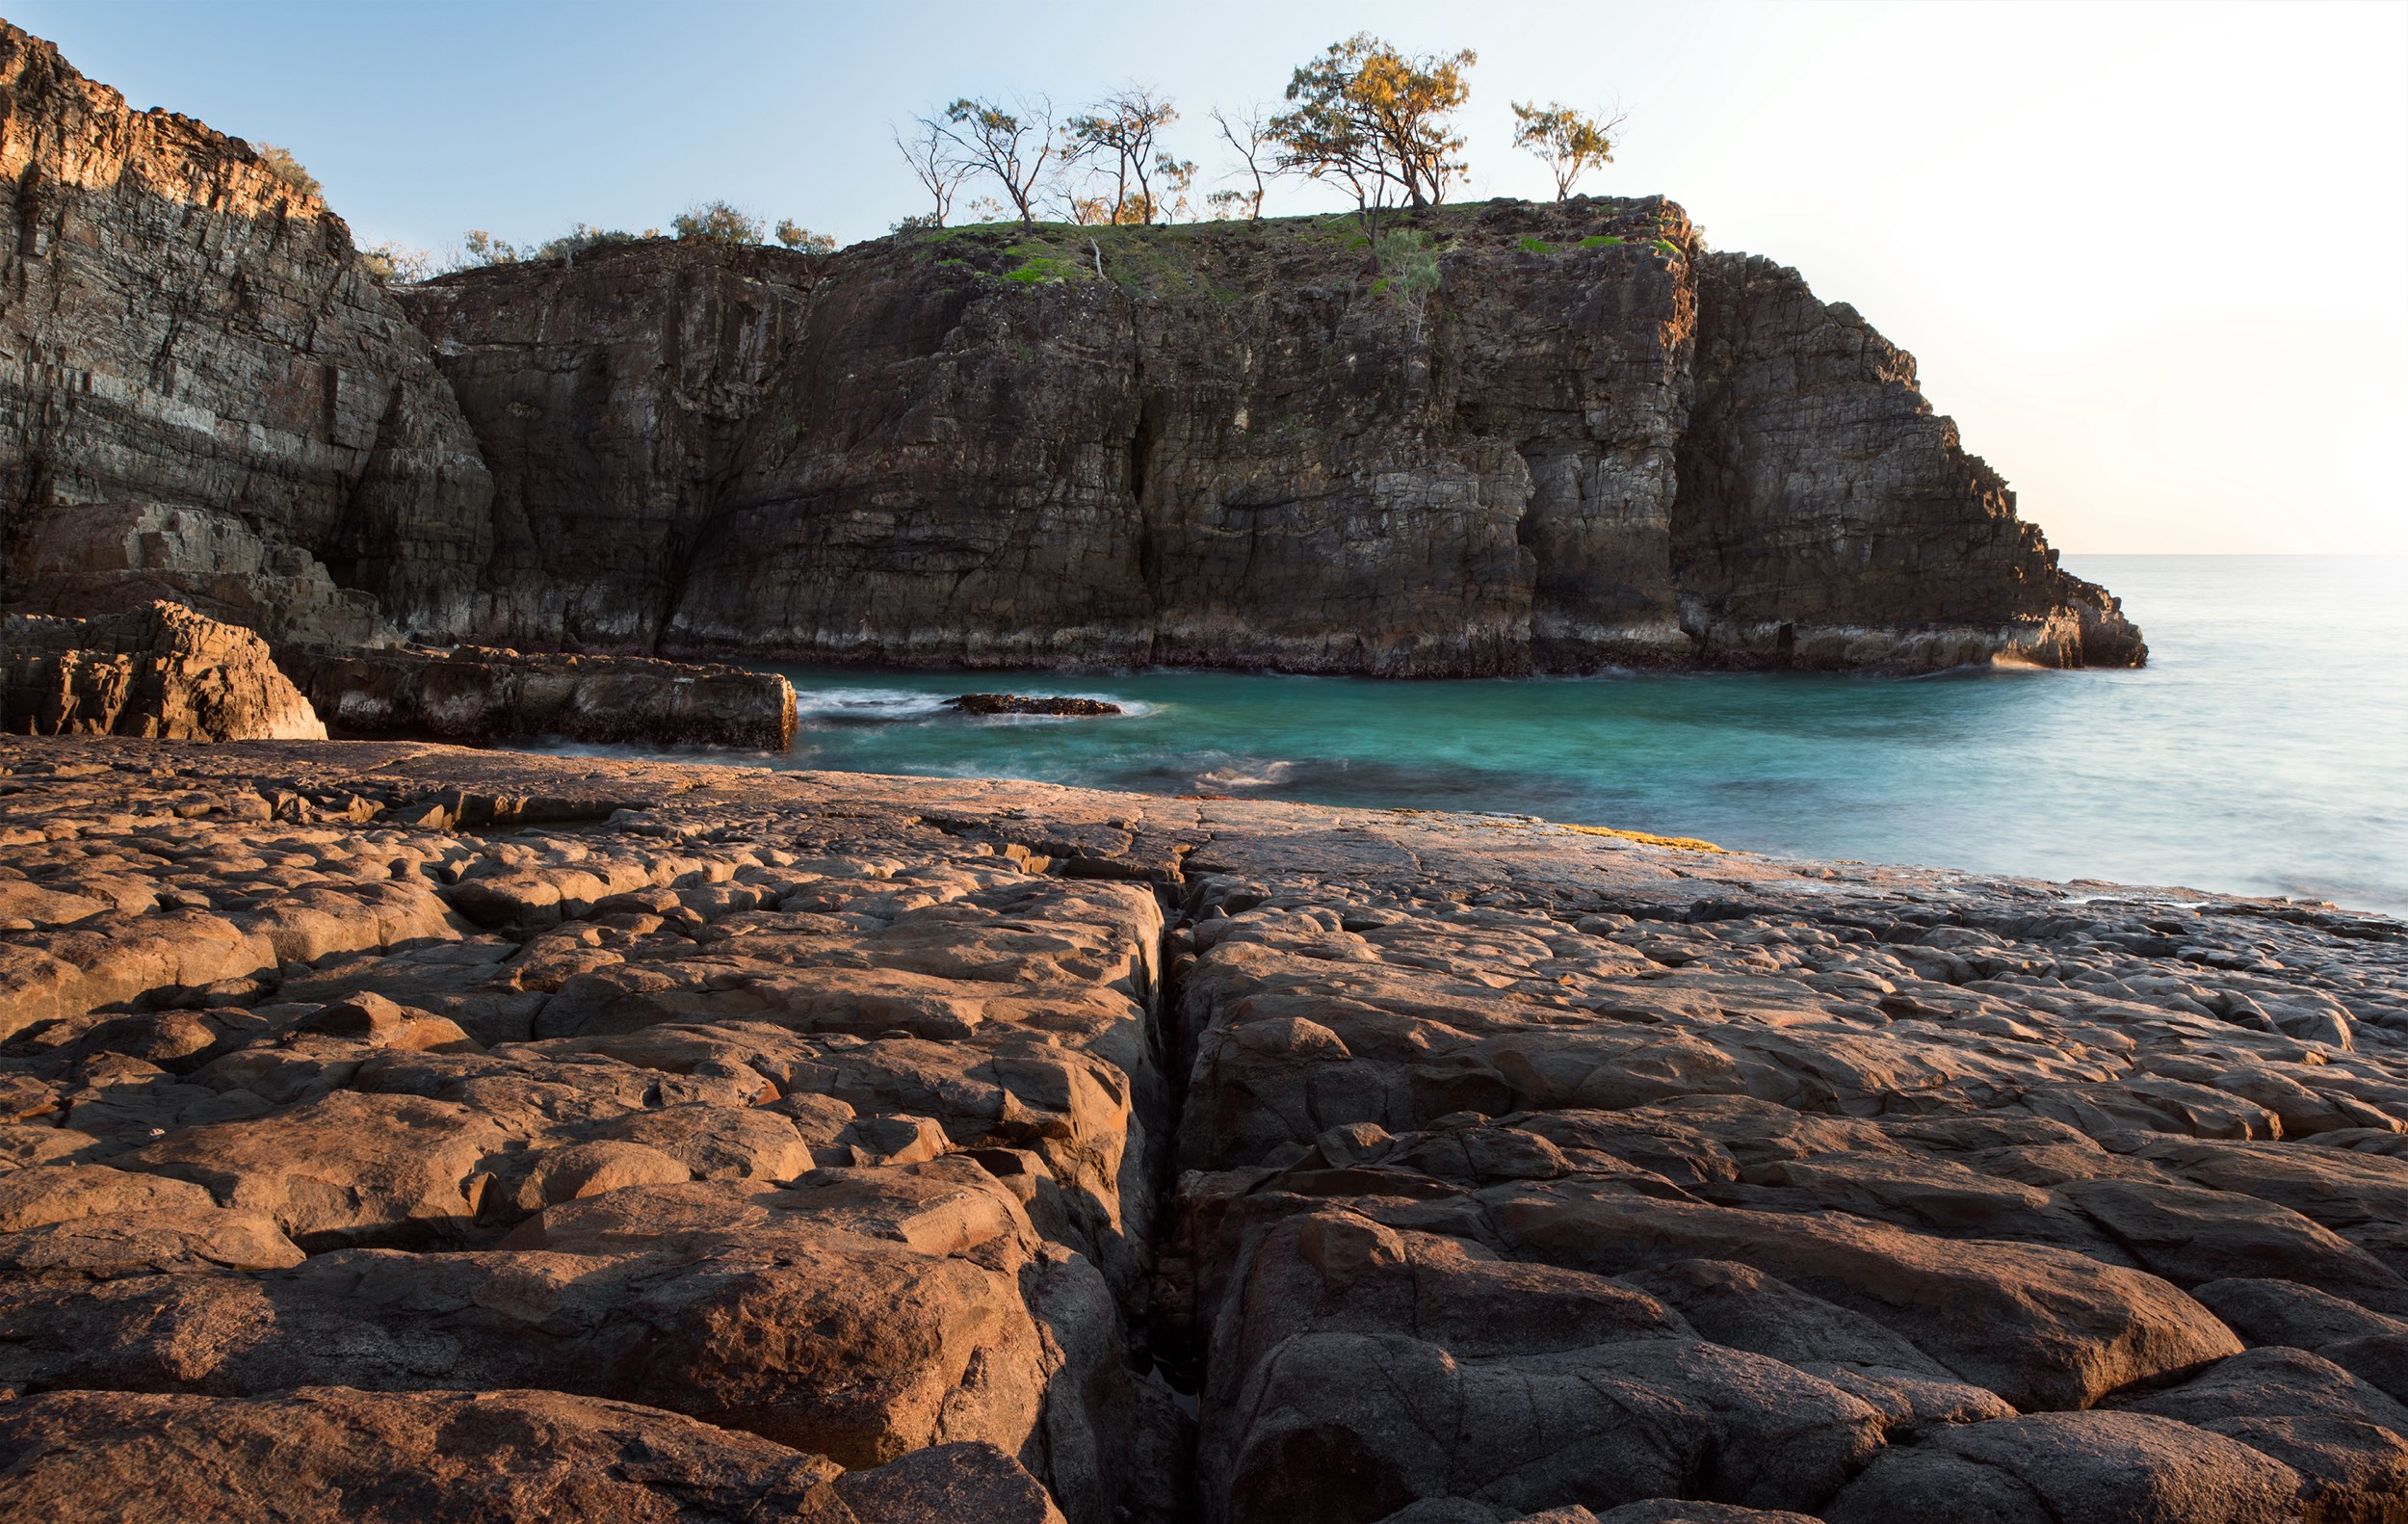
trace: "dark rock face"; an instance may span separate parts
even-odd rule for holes
[[[2137,666],[2146,653],[2107,591],[2062,572],[2037,528],[2015,517],[2014,495],[1995,471],[1962,450],[1954,423],[1933,414],[1915,387],[1915,364],[1846,305],[1819,302],[1796,272],[1753,255],[1717,254],[1702,262],[1696,403],[1680,450],[1672,555],[1687,625],[1708,664],[1752,667],[1942,667],[1984,659],[2002,650],[2043,666]]]
[[[1966,661],[2138,662],[2141,643],[2106,593],[2062,574],[2004,487],[1916,394],[1911,360],[1767,262],[1704,252],[1681,209],[1660,198],[1441,208],[1423,218],[1444,282],[1424,300],[1393,290],[1348,218],[1118,229],[948,229],[883,240],[832,256],[656,242],[452,276],[394,295],[368,276],[340,221],[234,141],[81,79],[45,42],[0,30],[0,157],[17,210],[1,227],[0,596],[43,612],[102,613],[170,595],[284,642],[383,645],[405,633],[555,648],[1002,666],[1151,662],[1405,675],[1478,675],[1630,664],[1933,668]]]
[[[253,631],[209,619],[180,605],[161,602],[132,612],[88,619],[14,615],[0,616],[0,730],[30,735],[119,735],[170,740],[325,739],[326,729],[311,705],[275,664],[269,647]]]
[[[945,701],[947,707],[970,715],[1028,715],[1072,717],[1097,717],[1122,713],[1121,706],[1108,701],[1057,696],[1026,696],[1014,694],[972,694],[955,696]]]
[[[401,302],[436,341],[442,371],[474,407],[477,438],[494,481],[494,539],[474,626],[504,637],[580,648],[652,648],[706,540],[722,532],[717,520],[740,434],[763,406],[771,377],[799,340],[819,262],[775,250],[706,245],[640,250],[603,246],[575,259],[517,268],[509,279],[452,277],[398,292]]]
[[[271,173],[248,145],[178,115],[130,112],[118,92],[82,78],[46,43],[0,23],[0,178],[9,186],[10,213],[0,221],[0,573],[13,598],[28,540],[96,507],[202,511],[321,567],[333,586],[365,590],[396,622],[431,628],[459,627],[488,551],[490,484],[461,415],[418,332],[361,264],[345,226],[319,199]],[[213,559],[209,536],[187,537],[198,559],[146,569],[205,579],[240,569]]]
[[[692,665],[634,657],[541,655],[487,647],[348,649],[286,644],[275,657],[337,732],[352,738],[398,736],[483,743],[549,736],[599,743],[636,742],[740,747],[783,751],[791,746],[797,723],[796,695],[785,676],[728,667]]]
[[[698,652],[996,666],[1152,662],[1426,675],[1590,669],[1605,664],[1931,668],[1999,658],[2059,666],[2139,660],[2139,641],[2104,592],[2064,574],[2002,485],[1916,394],[1912,359],[1766,261],[1702,252],[1680,209],[1657,199],[1454,208],[1431,216],[1445,284],[1419,313],[1388,291],[1344,219],[1095,232],[960,230],[880,241],[826,259],[645,245],[445,278],[406,299],[432,337],[540,563],[592,532],[591,504],[613,504],[585,561],[630,568],[611,618],[557,609],[558,574],[497,565],[487,605],[493,637],[547,643],[603,638]],[[649,454],[567,446],[669,419]]]

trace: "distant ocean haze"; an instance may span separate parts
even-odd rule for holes
[[[1968,670],[1915,677],[1646,672],[1524,680],[1403,681],[1155,670],[1105,673],[784,669],[800,693],[802,733],[778,767],[1025,778],[1086,786],[1361,805],[1497,811],[1690,836],[1759,852],[2307,898],[2408,916],[2408,558],[2066,556],[2068,568],[2115,590],[2149,639],[2152,662],[2144,670]],[[1110,698],[1129,712],[1108,719],[966,718],[941,707],[947,695],[1002,689]]]

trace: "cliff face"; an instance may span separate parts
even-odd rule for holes
[[[973,663],[1164,661],[1404,673],[1526,670],[1535,633],[1588,662],[1682,655],[1667,574],[1672,450],[1686,405],[1690,319],[1686,220],[1650,200],[1559,210],[1502,205],[1450,223],[1444,291],[1420,310],[1384,288],[1349,221],[1038,234],[972,229],[886,242],[827,259],[646,245],[592,250],[575,263],[456,276],[407,294],[494,464],[505,550],[518,534],[611,579],[615,624],[558,609],[559,571],[497,560],[488,634],[520,641],[656,640],[668,648]]]
[[[1930,668],[2002,657],[2056,666],[2136,660],[2139,642],[2103,591],[2063,574],[2004,486],[1916,392],[1912,363],[1846,307],[1819,303],[1794,273],[1744,256],[1703,253],[1679,208],[1656,199],[1453,208],[1426,219],[1442,279],[1418,304],[1374,265],[1349,219],[1296,219],[1254,227],[963,229],[883,240],[827,259],[641,244],[589,252],[574,264],[470,272],[406,294],[497,470],[504,539],[530,548],[493,566],[483,634],[527,643],[610,643],[679,651],[979,665],[1153,662],[1425,675],[1664,665]]]
[[[811,262],[768,250],[683,245],[672,257],[633,258],[607,247],[568,263],[555,261],[399,291],[401,302],[437,343],[442,371],[474,410],[475,432],[494,482],[494,538],[472,624],[573,645],[650,647],[672,612],[685,570],[722,498],[739,434],[763,406],[766,382],[798,344],[816,270]]]
[[[400,632],[575,649],[980,665],[1155,662],[1426,676],[1581,670],[1610,664],[1926,668],[2001,657],[2058,665],[2139,660],[2139,640],[2103,591],[2065,575],[2004,487],[1916,393],[1912,360],[1774,265],[1703,250],[1680,209],[1659,198],[1438,208],[1418,220],[1431,281],[1380,268],[1350,217],[1137,228],[969,228],[899,235],[828,257],[657,241],[456,276],[394,295],[367,274],[341,222],[236,141],[178,116],[134,112],[25,34],[0,26],[0,163],[15,215],[0,219],[0,602],[74,614],[178,597],[287,643],[391,644]]]
[[[1983,460],[1963,452],[1954,422],[1935,415],[1917,390],[1915,360],[1883,338],[1849,305],[1819,302],[1796,272],[1749,254],[1717,254],[1702,263],[1696,402],[1680,450],[1672,560],[1686,624],[1712,659],[1735,665],[1858,666],[1869,658],[1935,667],[1980,659],[2002,646],[2047,666],[2134,665],[2139,642],[2106,591],[2062,572],[2037,527],[2016,518],[2014,494]]]
[[[215,522],[156,543],[187,555],[115,568],[145,573],[140,598],[177,579],[249,575],[258,545],[290,552],[278,573],[352,588],[373,593],[393,619],[432,628],[465,621],[468,594],[488,556],[488,483],[472,435],[418,332],[361,265],[345,225],[317,198],[274,174],[249,146],[179,115],[129,111],[118,92],[82,78],[46,43],[0,23],[0,565],[9,597],[28,597],[37,543],[90,539],[95,554],[121,539],[121,520],[161,512],[209,515]],[[97,572],[91,556],[68,556],[78,576]]]

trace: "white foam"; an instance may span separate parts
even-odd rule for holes
[[[1196,782],[1216,789],[1270,787],[1284,782],[1295,771],[1296,763],[1284,760],[1273,760],[1264,764],[1224,767],[1198,775]]]

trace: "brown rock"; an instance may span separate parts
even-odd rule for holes
[[[0,727],[21,734],[116,734],[171,740],[324,739],[327,731],[310,705],[277,669],[265,644],[248,630],[208,619],[178,604],[159,602],[134,612],[87,620],[0,615]]]
[[[2243,1444],[2172,1419],[2097,1411],[2038,1414],[1937,1431],[1917,1446],[1885,1451],[1821,1512],[1833,1524],[1883,1524],[1905,1518],[1976,1517],[2004,1524],[2059,1524],[2068,1520],[2130,1520],[2139,1524],[2284,1524],[2293,1519],[2301,1480],[2290,1468]]]
[[[11,1482],[0,1497],[0,1519],[56,1524],[175,1524],[196,1519],[457,1524],[509,1518],[674,1519],[721,1524],[773,1517],[816,1524],[852,1524],[857,1516],[834,1492],[838,1467],[816,1456],[647,1407],[540,1391],[376,1393],[319,1386],[256,1398],[92,1392],[49,1393],[0,1408],[0,1462]]]
[[[484,647],[352,649],[281,644],[276,656],[336,732],[348,737],[409,737],[483,744],[554,736],[597,743],[696,744],[785,751],[792,744],[797,723],[794,689],[783,675],[724,666],[702,666],[628,656],[531,654]]]
[[[427,346],[361,261],[345,224],[311,192],[275,173],[252,146],[168,110],[132,111],[118,92],[80,76],[50,44],[11,26],[0,32],[0,84],[12,105],[0,122],[0,174],[18,189],[20,214],[0,230],[0,262],[15,294],[0,321],[9,354],[44,357],[0,381],[0,489],[10,539],[101,504],[81,542],[95,548],[138,533],[186,539],[186,548],[155,544],[167,573],[206,594],[221,576],[243,580],[246,554],[274,581],[217,607],[290,607],[312,564],[327,569],[327,584],[364,591],[403,627],[453,625],[490,543],[490,481]],[[236,503],[255,550],[209,544]],[[65,568],[12,555],[7,581]],[[198,510],[211,528],[143,515]]]

